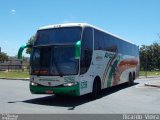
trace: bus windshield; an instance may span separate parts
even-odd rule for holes
[[[75,46],[68,46],[62,45],[64,46],[56,45],[52,45],[54,46],[37,47],[33,48],[33,51],[31,59],[31,74],[34,75],[44,75],[57,76],[70,75],[74,75],[78,74],[79,63],[77,58],[76,60],[75,57]]]
[[[37,33],[37,35],[36,40],[34,44],[33,49],[31,56],[31,73],[32,75],[57,76],[70,75],[74,75],[78,74],[78,72],[79,64],[77,59],[75,59],[75,43],[79,40],[81,39],[81,34],[82,28],[80,27],[63,27],[61,28],[56,28],[39,30]]]
[[[62,28],[58,28],[48,29],[40,30],[37,32],[37,36],[36,41],[35,40],[34,46],[41,45],[57,44],[73,43],[77,42],[79,39],[80,41],[82,28],[80,27],[64,27]]]

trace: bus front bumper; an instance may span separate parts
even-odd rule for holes
[[[54,87],[42,86],[38,86],[40,85],[35,86],[30,84],[30,90],[32,94],[54,94],[63,95],[78,96],[80,95],[79,86],[79,84],[78,84],[71,86],[58,86]]]

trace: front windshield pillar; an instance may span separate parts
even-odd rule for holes
[[[83,34],[81,44],[81,50],[80,65],[80,74],[83,74],[87,72],[90,66],[92,60],[93,46],[93,29],[89,27],[86,27],[83,32]]]

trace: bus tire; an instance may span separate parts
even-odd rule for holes
[[[96,98],[100,97],[101,88],[101,84],[100,79],[95,79],[93,85],[92,94],[91,92],[91,97],[92,99],[96,99]]]
[[[133,78],[131,73],[129,73],[128,81],[128,85],[131,86],[133,85]]]
[[[135,72],[133,72],[133,80],[135,80]]]

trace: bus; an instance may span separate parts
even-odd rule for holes
[[[131,86],[139,74],[139,47],[136,45],[112,34],[87,23],[67,23],[65,24],[52,25],[39,28],[36,34],[36,38],[33,46],[32,47],[32,52],[30,58],[30,89],[31,93],[36,94],[51,94],[64,95],[79,96],[90,93],[95,99],[101,92],[101,90],[110,87],[121,84],[127,82]],[[19,50],[19,58],[21,58],[23,49],[28,46],[22,46]]]

